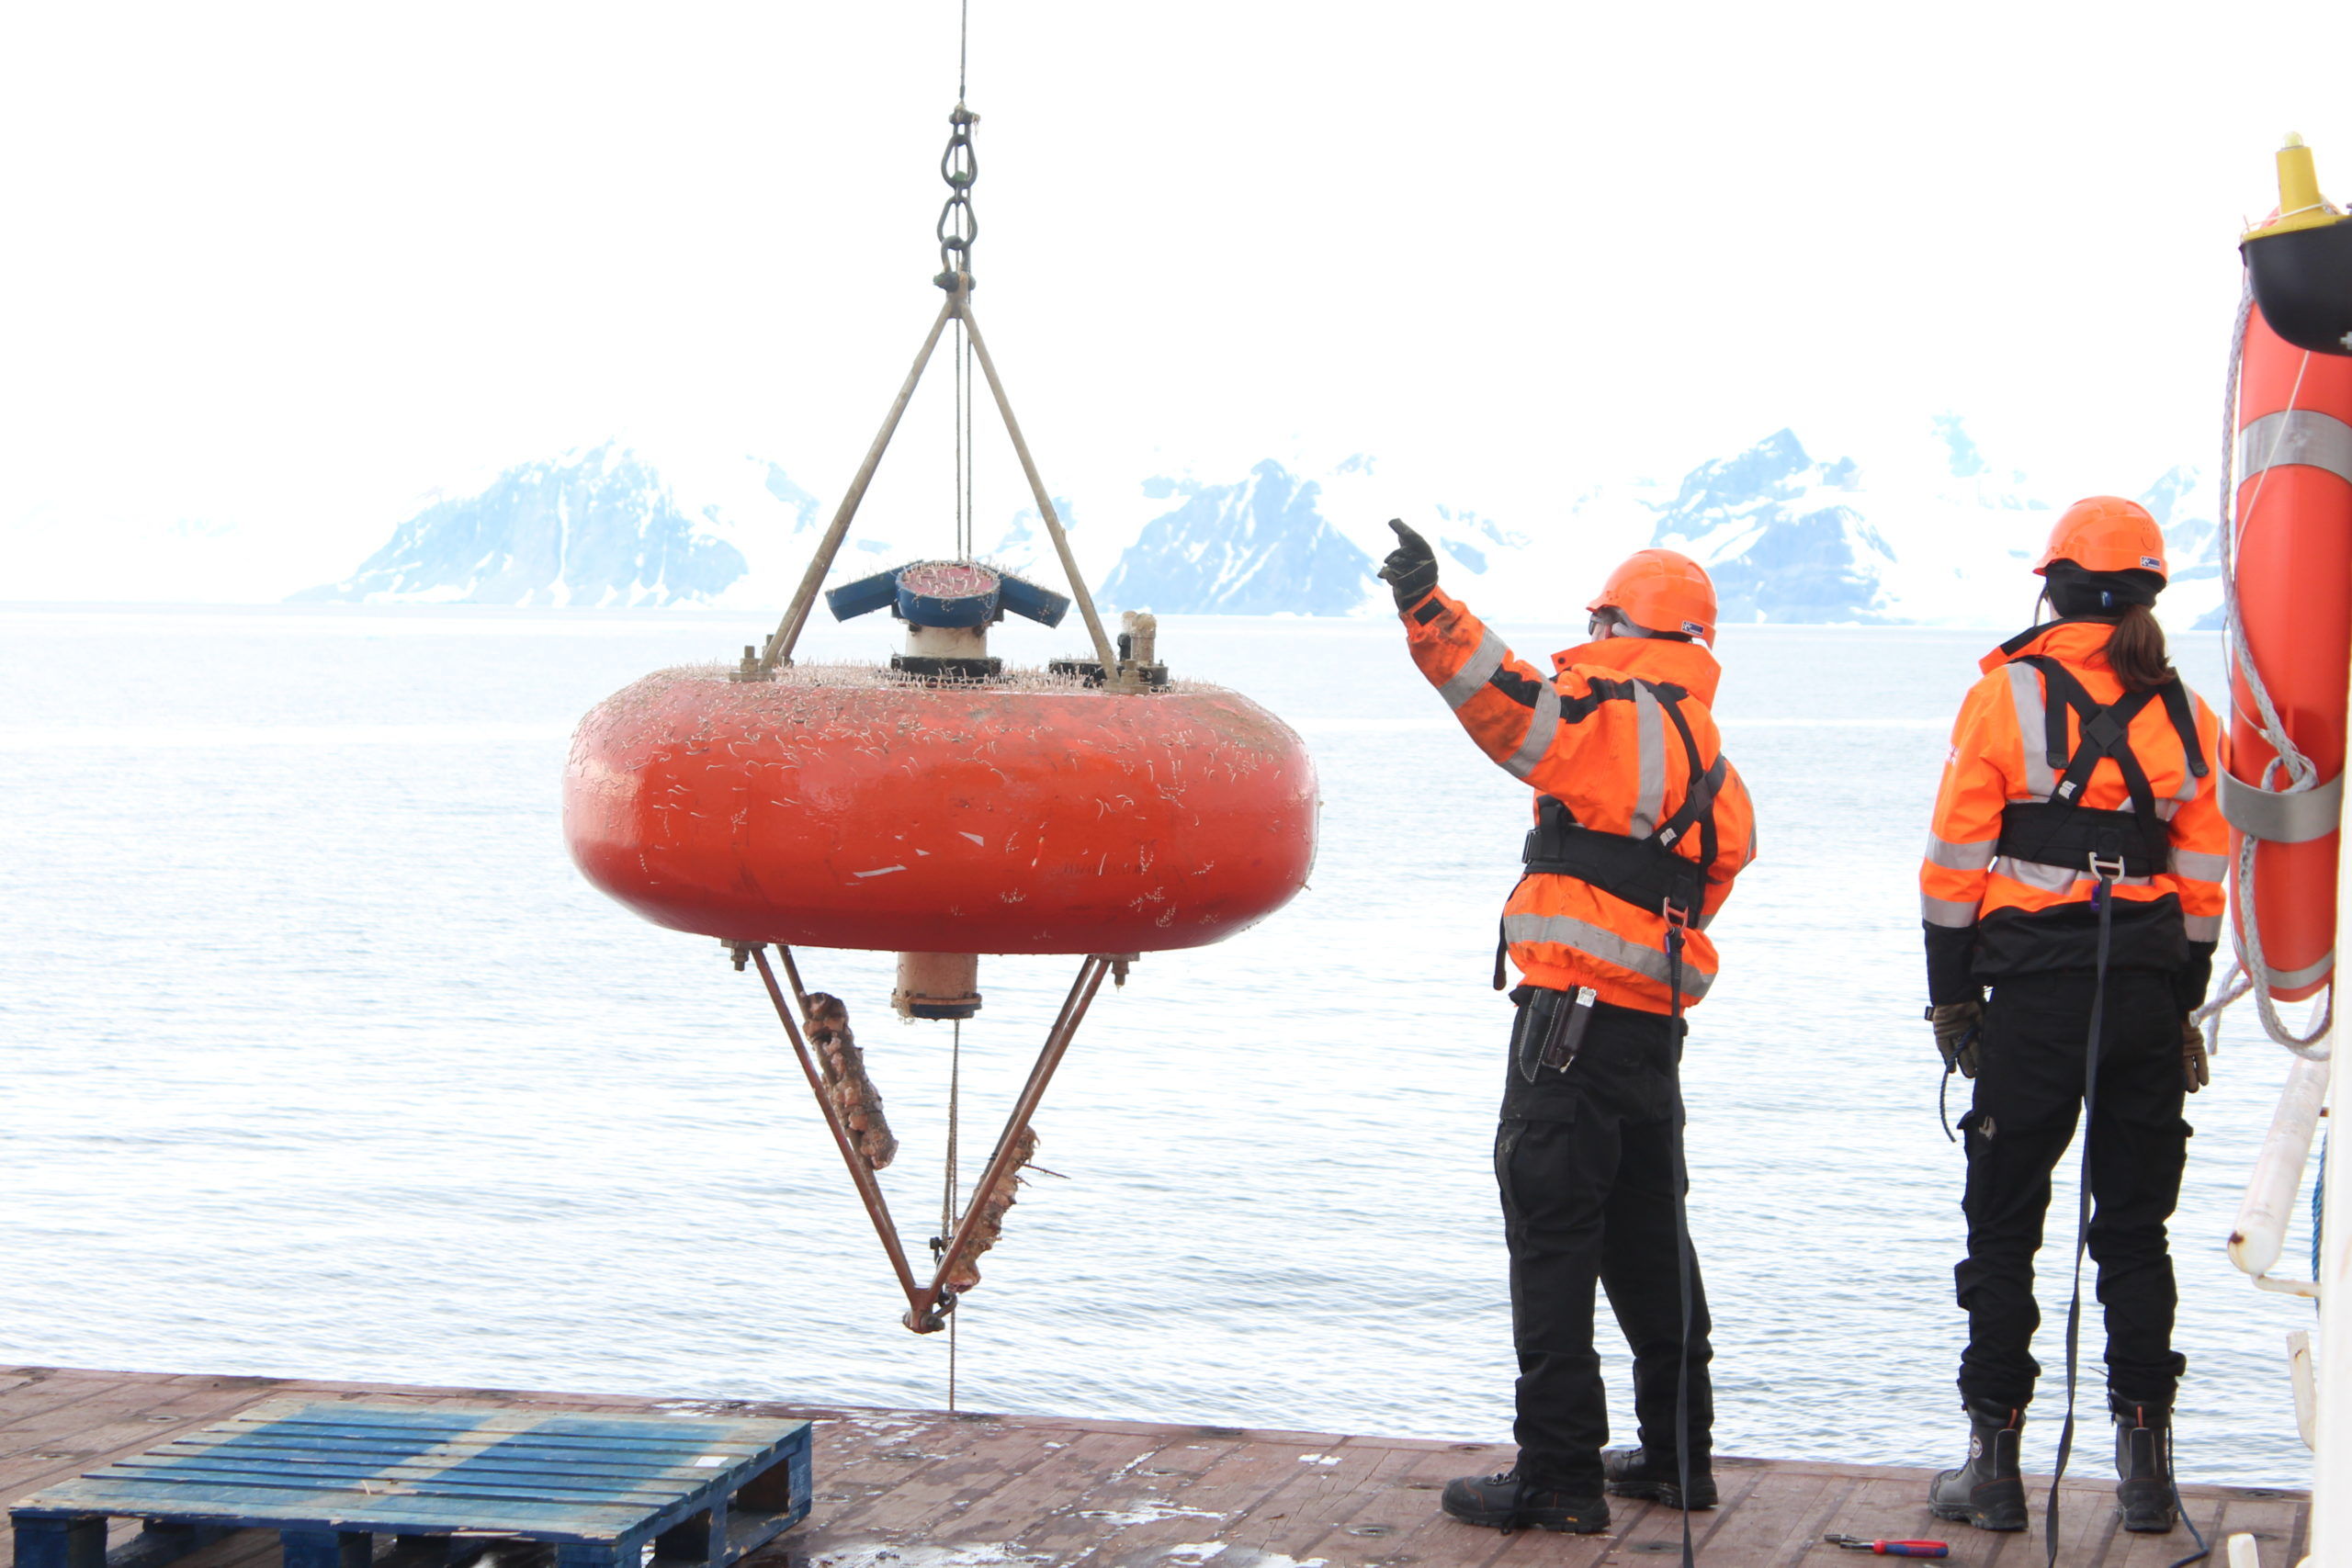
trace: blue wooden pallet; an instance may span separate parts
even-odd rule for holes
[[[808,1422],[545,1414],[501,1407],[271,1400],[231,1419],[39,1493],[12,1507],[17,1568],[107,1568],[107,1521],[129,1517],[147,1521],[142,1534],[115,1554],[113,1568],[154,1568],[237,1529],[279,1530],[286,1568],[368,1568],[377,1535],[401,1538],[407,1559],[429,1562],[454,1542],[508,1537],[553,1544],[557,1568],[639,1568],[648,1544],[662,1568],[725,1568],[806,1517],[811,1504],[810,1431]]]

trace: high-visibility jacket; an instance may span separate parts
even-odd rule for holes
[[[1413,659],[1484,753],[1535,790],[1539,820],[1547,796],[1564,805],[1577,825],[1601,834],[1650,838],[1682,811],[1695,781],[1715,776],[1711,830],[1679,833],[1668,848],[1698,867],[1703,896],[1686,914],[1680,987],[1685,1007],[1705,996],[1718,970],[1718,953],[1703,930],[1754,853],[1753,811],[1744,785],[1721,757],[1720,738],[1709,710],[1721,669],[1703,646],[1668,639],[1612,638],[1556,653],[1549,678],[1517,658],[1496,634],[1451,596],[1435,590],[1404,614]],[[1510,959],[1530,984],[1555,988],[1591,987],[1600,1001],[1653,1012],[1669,1011],[1666,911],[1628,902],[1577,876],[1531,870],[1507,901],[1501,926]]]
[[[2003,976],[2096,965],[2096,874],[2086,855],[2023,853],[2077,805],[2086,812],[2127,813],[2135,831],[2109,838],[2132,846],[2132,867],[2115,878],[2109,961],[2112,966],[2206,972],[2222,928],[2230,834],[2218,807],[2217,780],[2225,763],[2223,734],[2211,710],[2190,692],[2151,695],[2123,727],[2120,744],[2085,753],[2084,715],[2064,688],[2072,683],[2101,710],[2126,695],[2103,657],[2112,626],[2103,620],[2069,620],[2034,627],[1987,654],[1955,723],[1920,874],[1932,999],[1952,1002]],[[2142,773],[2160,832],[2141,829],[2131,781],[2117,751],[2127,751]],[[2055,694],[2044,660],[2061,667]],[[2069,774],[2087,771],[2077,789]]]

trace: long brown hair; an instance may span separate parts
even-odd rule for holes
[[[2145,604],[2124,604],[2111,615],[2100,612],[2071,616],[2056,601],[2056,597],[2046,585],[2037,601],[2037,615],[2043,607],[2064,619],[2112,620],[2114,627],[2104,651],[2105,661],[2128,694],[2158,690],[2178,677],[2169,661],[2164,629]]]
[[[2164,629],[2147,606],[2129,604],[2121,608],[2105,650],[2106,662],[2128,694],[2156,690],[2174,681],[2177,675],[2169,662]]]

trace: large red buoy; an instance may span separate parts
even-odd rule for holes
[[[578,728],[566,773],[562,818],[572,856],[591,883],[656,924],[735,942],[956,953],[1129,953],[1205,945],[1245,929],[1285,904],[1303,885],[1314,855],[1315,773],[1298,736],[1263,708],[1233,692],[1198,684],[1120,695],[1054,674],[942,685],[865,667],[803,666],[760,683],[731,681],[724,669],[670,670],[649,676],[596,706]]]
[[[1055,504],[1023,437],[971,306],[972,114],[959,102],[941,171],[951,191],[940,225],[943,306],[773,636],[737,665],[658,671],[598,705],[577,728],[564,779],[563,826],[573,859],[590,882],[650,921],[723,941],[738,971],[754,966],[907,1301],[906,1325],[935,1333],[973,1287],[1039,1143],[1033,1115],[1105,978],[1121,985],[1139,954],[1217,942],[1270,915],[1301,890],[1315,856],[1316,775],[1298,735],[1247,697],[1215,686],[1170,681],[1148,613],[1129,612],[1115,645],[1087,590]],[[888,610],[907,635],[888,666],[795,665],[792,655],[867,489],[933,353],[951,328],[956,336],[955,558],[910,562],[823,592],[837,620]],[[892,1005],[903,1018],[950,1021],[944,1199],[928,1279],[918,1275],[877,1178],[899,1149],[842,998],[803,986],[795,947],[892,950],[899,956]],[[977,1181],[966,1191],[956,1165],[961,1026],[980,1010],[979,953],[1080,954],[1079,970]],[[1071,593],[1067,597],[971,557],[970,370],[980,370]],[[1091,651],[1035,671],[1009,671],[988,648],[989,629],[1011,614],[1053,627],[1075,604]]]

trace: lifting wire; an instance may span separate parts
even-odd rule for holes
[[[2255,303],[2250,280],[2244,287],[2231,340],[2223,402],[2218,538],[2225,616],[2225,644],[2232,673],[2243,680],[2257,709],[2259,736],[2275,752],[2256,784],[2268,790],[2280,770],[2288,775],[2281,795],[2303,794],[2322,785],[2317,768],[2288,734],[2248,646],[2240,609],[2236,581],[2236,555],[2241,520],[2252,520],[2272,467],[2267,462],[2242,514],[2235,506],[2238,404],[2245,341]],[[2256,902],[2256,857],[2261,840],[2245,833],[2232,868],[2231,901],[2236,910],[2236,962],[2217,996],[2192,1015],[2203,1024],[2209,1055],[2218,1055],[2221,1014],[2250,993],[2267,1035],[2291,1053],[2312,1060],[2328,1060],[2332,1048],[2324,1043],[2332,1028],[2333,976],[2305,1032],[2298,1033],[2281,1019],[2270,992],[2271,976],[2261,938]],[[2306,350],[2283,413],[2294,411],[2310,355]]]
[[[953,270],[963,289],[969,289],[969,247],[977,233],[977,220],[969,206],[970,190],[977,176],[977,162],[970,140],[971,118],[966,107],[968,47],[968,2],[959,4],[958,88],[950,142],[943,157],[942,172],[951,192],[940,220],[943,270]],[[955,528],[956,558],[968,562],[972,554],[970,341],[964,319],[957,317],[952,356],[955,435]],[[951,1068],[941,1232],[933,1246],[935,1262],[943,1258],[956,1233],[960,1112],[960,1019],[952,1021]],[[947,1410],[956,1411],[958,1327],[955,1314],[948,1317]],[[955,268],[947,268],[950,234],[957,240]]]
[[[975,518],[972,497],[973,364],[977,362],[1104,674],[1106,692],[1139,691],[1138,678],[1115,654],[970,306],[970,251],[978,229],[968,200],[978,174],[971,132],[979,118],[964,105],[968,39],[968,0],[961,11],[957,100],[940,168],[950,191],[935,228],[942,269],[933,281],[947,296],[883,422],[818,545],[786,612],[763,649],[747,648],[733,680],[768,682],[786,665],[876,470],[947,326],[954,321],[956,547],[960,559],[972,558]],[[933,1239],[933,1269],[928,1283],[918,1280],[873,1168],[861,1155],[841,1110],[834,1105],[800,1028],[809,1000],[789,946],[776,942],[773,965],[766,943],[729,941],[735,968],[755,967],[909,1305],[903,1323],[917,1333],[948,1331],[948,1409],[957,1407],[955,1277],[995,1239],[977,1234],[991,1204],[1015,1182],[1032,1117],[1106,976],[1122,985],[1134,954],[1086,953],[975,1186],[959,1211],[960,1020],[953,1032],[941,1235]],[[778,964],[790,984],[790,999],[775,971]]]
[[[952,1021],[951,1068],[941,1229],[932,1244],[935,1264],[944,1255],[957,1225],[956,1201],[958,1187],[958,1146],[960,1118],[960,1019]],[[948,1410],[952,1413],[956,1409],[956,1317],[952,1314],[948,1319]]]

